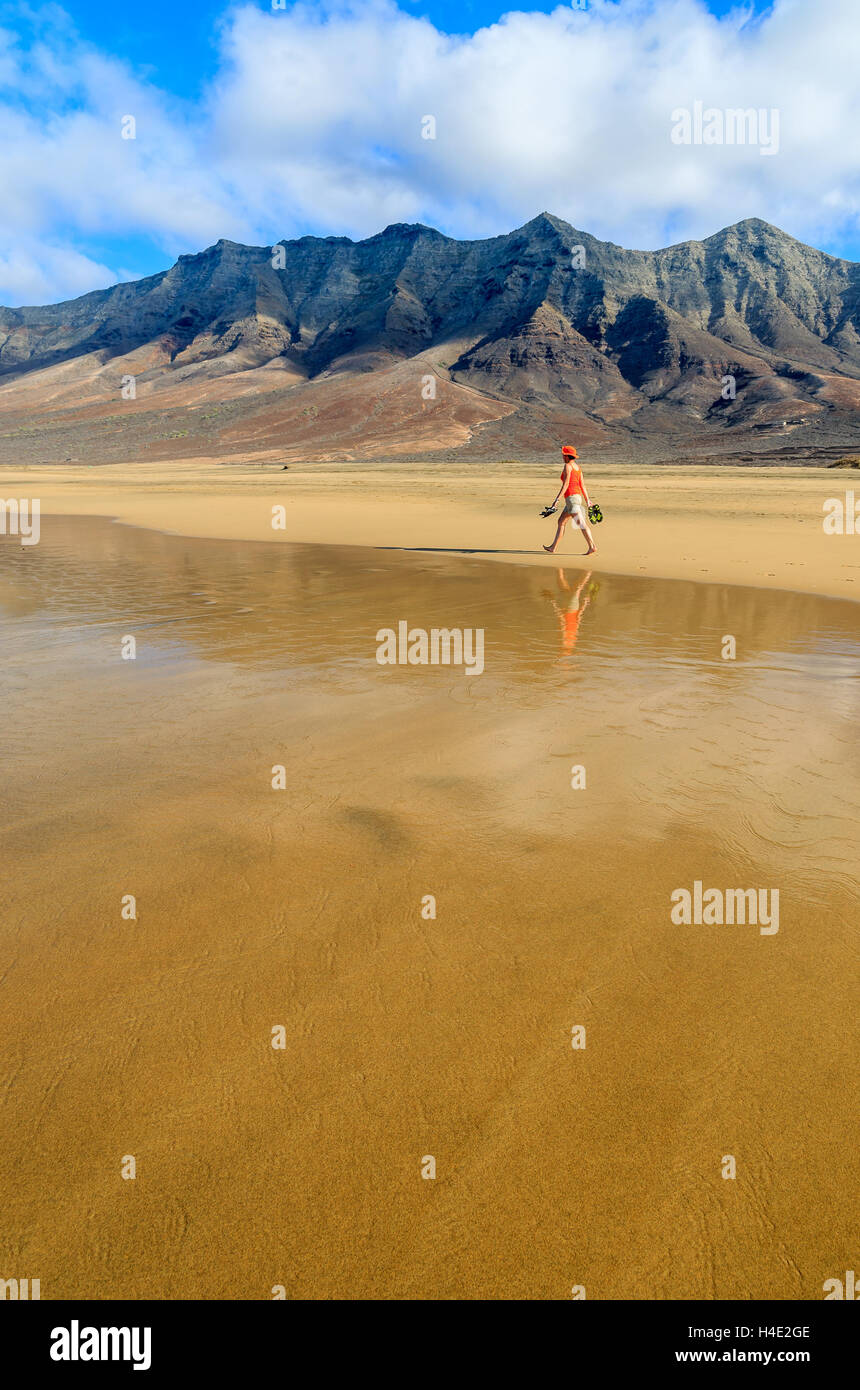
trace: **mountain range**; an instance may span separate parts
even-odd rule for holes
[[[651,252],[624,250],[544,212],[508,235],[459,241],[423,225],[396,224],[365,240],[308,236],[263,248],[222,241],[156,275],[44,307],[0,308],[0,457],[4,462],[171,457],[206,454],[276,460],[343,460],[410,455],[475,458],[530,457],[569,439],[590,451],[627,457],[743,460],[769,456],[818,461],[857,441],[860,403],[860,265],[818,252],[759,219],[744,220],[707,238]]]

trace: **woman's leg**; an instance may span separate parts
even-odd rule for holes
[[[553,555],[557,548],[564,530],[570,518],[569,513],[563,512],[558,522],[556,534],[554,540],[550,546],[543,546],[544,550]]]
[[[577,516],[577,522],[587,541],[589,548],[586,554],[591,554],[596,552],[593,535],[586,520]]]

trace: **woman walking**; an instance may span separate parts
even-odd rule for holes
[[[552,505],[555,507],[561,497],[564,496],[564,508],[558,521],[556,535],[551,545],[542,547],[548,554],[555,554],[567,524],[573,518],[587,540],[588,546],[587,555],[595,554],[596,550],[593,536],[588,524],[587,509],[590,504],[581,469],[576,465],[577,451],[573,446],[566,445],[562,448],[563,466],[560,489]]]

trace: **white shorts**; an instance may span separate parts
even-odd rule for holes
[[[562,515],[570,515],[578,524],[582,525],[586,524],[586,514],[583,499],[578,495],[573,494],[565,498],[564,506]]]

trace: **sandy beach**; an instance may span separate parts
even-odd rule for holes
[[[476,465],[380,463],[372,467],[343,464],[292,465],[285,472],[270,453],[245,462],[204,459],[94,467],[75,465],[0,469],[0,496],[39,496],[43,513],[108,516],[132,524],[189,536],[452,551],[510,563],[553,565],[540,549],[554,535],[554,522],[540,520],[539,511],[556,495],[559,470],[551,459],[545,468],[515,464]],[[860,534],[827,535],[822,526],[826,499],[844,497],[858,475],[852,470],[753,468],[640,468],[634,465],[592,465],[582,460],[591,497],[601,503],[606,520],[597,528],[598,554],[588,562],[594,571],[785,589],[855,600],[860,592]],[[564,563],[580,564],[586,546],[571,526],[558,554]],[[272,507],[285,508],[284,529],[272,528]]]
[[[859,1175],[852,1126],[857,801],[857,610],[817,595],[536,565],[487,566],[476,557],[165,535],[143,523],[249,528],[279,490],[269,478],[208,499],[192,479],[112,496],[104,473],[64,501],[138,523],[46,515],[39,546],[0,541],[6,818],[0,843],[9,875],[0,932],[2,1182],[5,1265],[42,1281],[42,1298],[358,1298],[568,1299],[577,1285],[592,1299],[821,1298],[823,1281],[852,1266],[851,1213]],[[450,668],[381,667],[375,658],[377,629],[401,619],[487,629],[486,668],[478,678]],[[674,925],[670,895],[695,883],[780,890],[780,927]],[[349,532],[352,511],[317,494],[293,505]],[[368,539],[394,542],[392,516],[370,528]],[[517,479],[495,525],[512,528]],[[737,661],[721,659],[723,633],[738,637]],[[450,506],[428,501],[444,539]],[[138,642],[134,662],[119,655],[129,634]],[[721,1176],[726,1154],[738,1163],[735,1181]],[[587,785],[573,789],[572,766],[586,769]]]

